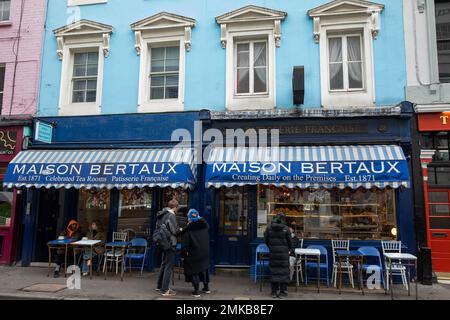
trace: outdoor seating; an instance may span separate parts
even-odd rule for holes
[[[363,273],[367,274],[370,267],[370,270],[377,270],[380,276],[380,279],[378,280],[380,285],[385,286],[383,271],[383,266],[382,261],[379,250],[377,248],[373,247],[361,247],[357,250],[360,252],[364,255],[364,262],[362,266]]]
[[[290,257],[294,259],[295,259],[294,266],[293,265],[294,270],[293,270],[296,277],[296,280],[298,284],[299,279],[299,275],[302,282],[304,282],[303,272],[303,268],[302,265],[303,261],[301,256],[294,255],[294,257]],[[299,239],[299,243],[298,245],[294,250],[298,248],[303,248],[303,245],[304,239]]]
[[[319,245],[310,245],[306,248],[309,249],[317,249],[319,250],[321,254],[320,259],[320,265],[319,263],[320,273],[325,270],[325,277],[328,288],[330,284],[329,274],[328,257],[328,253],[327,249],[323,246]],[[307,285],[308,283],[308,269],[317,269],[317,263],[315,262],[305,262],[305,281]],[[321,275],[321,279],[323,278]]]
[[[127,260],[129,263],[129,268],[131,273],[133,267],[132,262],[137,260],[141,263],[140,264],[137,268],[139,268],[141,276],[142,276],[147,257],[147,248],[148,244],[146,239],[142,238],[135,238],[131,240],[130,248],[127,251],[124,258],[125,260],[125,270],[127,267]]]
[[[261,282],[260,290],[262,290],[262,281],[263,281],[265,277],[269,277],[271,275],[268,273],[266,273],[266,269],[268,268],[269,264],[268,256],[270,251],[266,244],[259,244],[256,249],[255,258],[254,283],[255,282],[256,283],[260,278]]]
[[[391,269],[385,257],[385,269],[386,277],[385,279],[386,289],[389,290],[390,277],[392,277],[396,275],[401,277],[404,287],[408,290],[409,287],[406,272],[406,268],[400,260],[392,262]],[[381,241],[383,253],[384,256],[387,253],[401,253],[402,245],[401,241]]]
[[[341,274],[347,274],[349,278],[350,283],[354,289],[353,266],[347,259],[339,264],[337,260],[336,253],[337,250],[344,250],[349,251],[350,247],[350,240],[331,240],[332,244],[333,261],[333,265],[332,280],[334,287],[337,287],[337,280],[338,274],[337,274],[340,269]]]
[[[116,275],[118,272],[119,263],[124,259],[124,254],[125,254],[124,250],[115,250],[105,251],[104,257],[103,272],[105,272],[107,265],[108,261],[110,264],[110,268],[112,268],[112,264],[115,264],[116,270]],[[112,242],[126,242],[127,240],[128,234],[126,233],[117,232],[113,232]]]

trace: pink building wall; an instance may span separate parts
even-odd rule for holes
[[[0,64],[5,64],[5,80],[3,102],[3,106],[1,111],[1,115],[21,115],[25,114],[32,115],[36,113],[37,98],[39,87],[40,64],[41,58],[45,12],[45,0],[11,0],[11,9],[9,22],[0,22]],[[22,7],[23,3],[23,9],[22,24],[20,34],[18,38]],[[16,73],[14,71],[16,63],[16,51],[18,50]],[[12,97],[14,90],[14,97]]]

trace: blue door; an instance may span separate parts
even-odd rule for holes
[[[251,232],[250,228],[249,197],[248,187],[234,187],[230,188],[222,187],[219,192],[217,216],[218,225],[216,255],[216,265],[233,266],[250,266],[250,238]]]

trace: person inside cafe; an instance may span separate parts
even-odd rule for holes
[[[182,239],[181,256],[184,261],[184,270],[186,282],[191,282],[194,289],[192,296],[199,299],[200,295],[199,287],[201,281],[203,284],[202,293],[208,294],[211,292],[209,288],[209,226],[205,219],[202,218],[197,210],[191,209],[188,213],[188,223],[182,234]]]
[[[90,270],[90,266],[92,263],[92,259],[97,256],[103,254],[104,250],[103,244],[105,243],[106,239],[106,235],[103,230],[103,226],[99,220],[95,220],[91,223],[88,234],[86,236],[88,240],[99,240],[102,242],[93,247],[92,254],[90,249],[84,249],[83,252],[82,275],[84,276],[88,275]]]
[[[72,239],[73,241],[77,241],[81,239],[82,236],[81,229],[79,224],[76,220],[72,219],[68,224],[67,228],[61,233],[60,234],[58,239]],[[63,248],[61,248],[56,251],[56,255],[54,260],[56,265],[55,271],[54,272],[54,276],[55,278],[59,277],[59,275],[60,269],[62,264],[63,266],[65,260],[64,255],[65,252]]]
[[[280,298],[287,297],[287,287],[290,280],[290,253],[292,250],[292,239],[288,228],[285,223],[285,214],[282,212],[278,212],[270,225],[269,225],[264,233],[264,240],[269,249],[269,266],[271,277],[271,296],[274,298]]]
[[[295,249],[301,247],[301,242],[299,238],[295,232],[292,226],[289,226],[289,234],[291,238],[292,245],[292,249],[290,252],[289,260],[290,266],[290,279],[292,282],[295,269],[296,258],[295,253]]]

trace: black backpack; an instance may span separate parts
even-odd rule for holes
[[[153,237],[153,241],[156,247],[160,249],[161,250],[165,251],[171,248],[171,233],[168,228],[165,222],[163,217],[162,219],[158,220],[155,231],[154,230]]]

